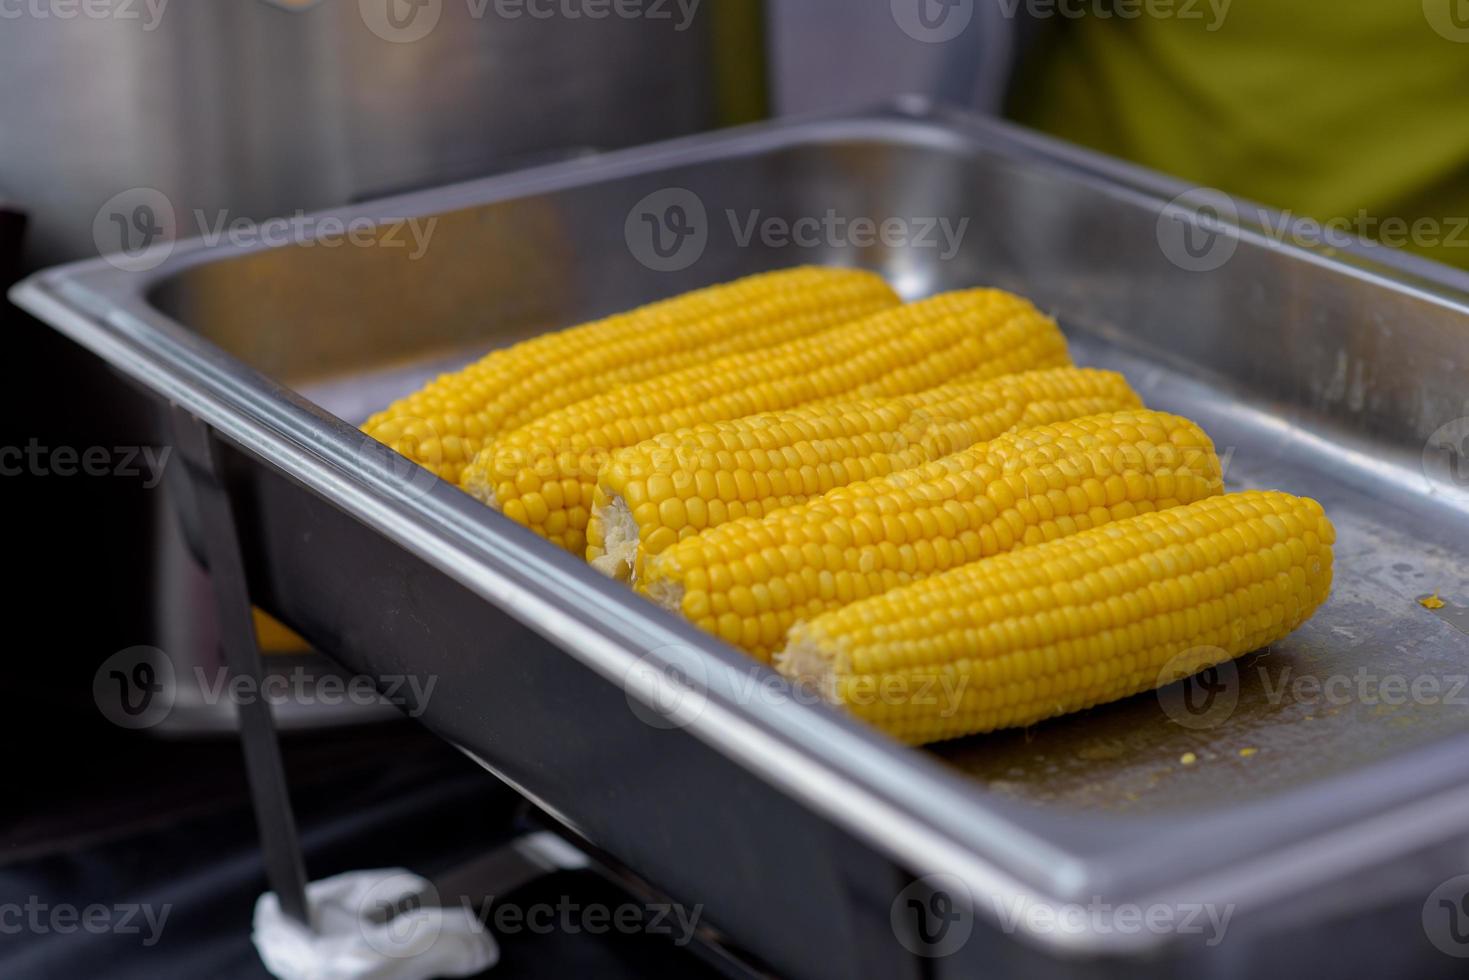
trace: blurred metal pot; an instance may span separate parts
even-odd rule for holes
[[[549,158],[658,140],[730,122],[762,92],[754,4],[742,0],[363,0],[0,0],[0,198],[30,215],[24,269],[136,246],[139,226],[153,226],[164,202],[175,218],[170,237],[205,233],[241,219],[256,221],[513,168]],[[9,596],[38,626],[37,650],[54,645],[59,622],[77,658],[43,658],[58,676],[31,684],[32,692],[80,691],[84,716],[97,721],[85,679],[107,654],[142,643],[161,643],[184,676],[221,662],[207,581],[165,518],[168,502],[119,491],[115,482],[30,483],[8,489],[28,516],[23,553],[57,558],[31,559],[31,573]],[[115,445],[147,443],[154,431],[131,389],[113,380],[93,358],[16,314],[14,363],[39,365],[5,390],[15,431],[0,444]],[[218,731],[234,724],[230,711],[209,712],[197,698],[183,700],[167,727],[177,732]],[[60,525],[107,559],[77,563],[49,545],[48,529]],[[374,718],[378,713],[277,710],[285,727]],[[77,617],[77,596],[88,596],[88,615]]]
[[[173,0],[0,0],[0,176],[0,196],[19,202],[32,216],[31,267],[119,247],[98,211],[120,192],[147,186],[163,192],[180,216],[179,236],[200,233],[188,215],[258,219],[477,175],[555,154],[636,144],[711,127],[717,122],[711,20],[697,0],[232,0],[226,3]]]

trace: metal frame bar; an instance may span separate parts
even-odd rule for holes
[[[173,408],[173,426],[180,451],[188,462],[216,606],[226,666],[233,677],[249,679],[252,691],[260,691],[264,668],[253,623],[252,610],[234,513],[226,486],[215,435],[206,423],[179,406]],[[239,729],[253,809],[255,813],[268,882],[288,917],[310,930],[312,925],[307,899],[305,866],[271,707],[264,697],[243,698],[237,706]]]

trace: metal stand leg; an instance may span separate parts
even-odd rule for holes
[[[222,647],[230,674],[248,679],[254,692],[262,691],[263,665],[257,642],[235,520],[223,479],[216,440],[206,423],[176,407],[174,424],[179,450],[189,463],[209,572],[215,594]],[[237,705],[239,729],[268,880],[286,916],[312,929],[306,895],[306,873],[270,705],[259,695]]]

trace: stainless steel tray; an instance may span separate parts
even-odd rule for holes
[[[223,436],[254,599],[354,671],[437,677],[423,720],[576,831],[683,903],[704,905],[705,920],[776,972],[803,976],[1008,975],[1024,970],[1116,969],[1220,975],[1299,962],[1344,976],[1391,966],[1450,976],[1460,964],[1434,946],[1429,892],[1469,866],[1469,691],[1453,689],[1469,669],[1469,489],[1439,477],[1443,426],[1469,414],[1469,277],[1364,245],[1324,252],[1274,240],[1269,212],[1191,229],[1193,209],[1170,204],[1183,185],[1001,124],[910,105],[859,117],[797,121],[701,137],[385,201],[338,213],[344,218],[438,217],[429,249],[415,262],[404,249],[180,245],[160,268],[135,275],[96,260],[37,275],[15,289],[13,299]],[[858,264],[883,271],[909,296],[986,282],[1022,291],[1059,316],[1081,361],[1122,368],[1152,405],[1196,417],[1228,454],[1231,486],[1274,485],[1320,498],[1340,530],[1337,585],[1329,605],[1297,636],[1219,676],[1232,711],[1211,728],[1182,713],[1179,687],[1038,726],[919,751],[902,747],[791,690],[741,657],[360,436],[353,424],[392,396],[486,348],[713,281],[800,262]],[[970,220],[957,254],[919,247],[739,243],[726,217],[816,217]],[[652,272],[623,237],[634,205],[669,187],[693,192],[708,213],[702,255],[680,272]],[[1127,928],[1116,907],[1128,903],[1175,911],[1206,904],[1232,913],[1224,942],[1178,929]],[[965,942],[927,945],[908,899],[941,913],[951,897]],[[1360,685],[1397,677],[1439,695],[1389,705]],[[1098,908],[1057,928],[1018,909]],[[1348,678],[1315,698],[1299,678]],[[1435,614],[1414,600],[1437,590],[1450,604]],[[1205,236],[1178,254],[1176,224]]]

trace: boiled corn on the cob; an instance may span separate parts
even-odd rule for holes
[[[909,743],[922,743],[1035,722],[1135,694],[1277,641],[1303,623],[1324,602],[1331,586],[1334,530],[1317,502],[1276,492],[1246,492],[1222,496],[1125,520],[1025,550],[984,560],[799,623],[776,662],[782,673],[814,683],[828,698]]]
[[[456,373],[445,375],[367,420],[363,431],[454,483],[485,442],[554,409],[613,388],[735,353],[768,348],[899,304],[899,299],[879,276],[859,270],[805,267],[763,274],[690,293],[575,328],[551,333],[492,353]]]
[[[764,660],[784,643],[787,630],[796,621],[998,553],[1074,534],[1106,523],[1212,496],[1222,491],[1221,464],[1206,433],[1184,418],[1146,410],[1101,415],[1024,430],[918,467],[837,489],[809,502],[757,519],[736,520],[678,543],[647,561],[638,589],[708,631]]]
[[[1141,401],[1122,376],[1109,371],[1063,368],[951,383],[915,395],[834,403],[697,426],[663,434],[612,454],[599,473],[588,532],[587,560],[609,576],[636,581],[646,558],[707,529],[743,517],[756,517],[802,502],[837,487],[907,469],[1015,430],[1096,414],[1141,407]]]
[[[493,441],[462,474],[462,488],[577,555],[583,555],[598,473],[612,451],[678,428],[838,398],[891,396],[923,390],[960,377],[981,378],[1070,363],[1064,339],[1054,322],[1019,297],[990,288],[952,293],[893,309],[767,350],[731,356],[615,390],[556,412]]]

